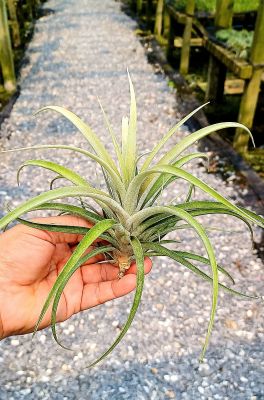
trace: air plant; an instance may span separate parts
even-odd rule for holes
[[[114,146],[117,162],[114,161],[101,141],[91,128],[72,112],[58,106],[47,106],[38,111],[52,110],[67,118],[86,138],[93,151],[66,145],[40,145],[7,151],[38,149],[64,149],[82,154],[98,163],[102,169],[106,185],[107,191],[95,188],[84,178],[72,170],[51,161],[35,159],[24,162],[18,172],[18,179],[21,169],[27,166],[38,166],[53,171],[57,177],[66,179],[70,184],[43,193],[23,203],[3,217],[0,221],[0,229],[4,228],[13,221],[17,220],[32,227],[45,230],[78,233],[84,236],[60,273],[45,302],[35,328],[35,334],[48,308],[52,304],[51,326],[54,338],[62,346],[56,335],[56,314],[60,298],[67,283],[73,274],[88,258],[100,253],[119,267],[119,279],[123,276],[133,260],[137,265],[136,289],[133,303],[126,322],[115,341],[90,367],[99,362],[113,350],[128,331],[140,303],[144,282],[144,256],[152,257],[167,256],[190,270],[212,285],[212,302],[209,323],[201,355],[202,359],[208,346],[216,311],[219,287],[232,294],[244,297],[252,297],[237,291],[219,282],[218,273],[225,275],[234,283],[231,275],[217,263],[214,250],[205,227],[195,218],[202,215],[217,214],[225,214],[238,218],[244,222],[252,233],[251,222],[264,228],[264,219],[252,212],[232,203],[204,182],[185,170],[184,166],[193,160],[208,157],[202,152],[183,154],[193,144],[207,135],[222,129],[240,127],[250,133],[247,128],[236,122],[217,123],[190,134],[174,145],[162,157],[158,153],[172,136],[200,107],[196,109],[170,129],[148,154],[139,156],[136,142],[137,119],[136,101],[133,85],[128,74],[131,101],[129,118],[122,118],[122,142],[120,146],[107,117],[102,107],[104,119]],[[94,224],[91,228],[36,223],[20,218],[24,214],[34,210],[51,210],[81,216]],[[200,239],[206,252],[206,257],[192,252],[180,251],[177,240],[166,240],[166,235],[178,229],[192,229]],[[185,180],[189,186],[185,201],[179,203],[157,204],[162,202],[161,194],[168,186]],[[193,188],[198,188],[214,200],[192,200]],[[66,198],[81,199],[81,205],[75,205],[54,201]],[[105,240],[96,243],[94,251],[85,255],[85,251],[99,236]],[[196,266],[196,262],[210,266],[212,274],[208,274]],[[100,207],[100,212],[86,204],[86,198],[91,199]],[[174,249],[166,247],[169,242]]]

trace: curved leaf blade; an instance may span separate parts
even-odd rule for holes
[[[106,170],[110,177],[112,184],[115,189],[117,193],[119,193],[121,198],[123,199],[125,195],[125,188],[123,183],[120,178],[119,171],[118,173],[106,162],[101,158],[94,154],[88,151],[74,146],[62,145],[51,144],[49,145],[39,145],[19,148],[2,151],[4,153],[9,153],[19,151],[35,150],[56,149],[68,150],[82,154],[95,161],[104,169]]]
[[[146,179],[141,188],[140,193],[143,193],[139,202],[139,206],[137,209],[141,208],[141,203],[144,207],[149,201],[151,206],[160,194],[162,190],[164,190],[170,183],[179,178],[168,174],[161,174],[156,180],[153,185],[149,188],[149,184],[153,179],[152,175]],[[195,153],[192,153],[185,156],[175,162],[172,166],[180,168],[181,167],[190,161],[202,158],[208,159],[208,156],[204,153],[199,152]]]
[[[19,186],[19,176],[22,169],[26,166],[38,166],[49,170],[58,174],[62,177],[67,179],[73,183],[79,186],[82,186],[91,187],[87,181],[78,174],[66,167],[65,167],[53,162],[44,160],[27,160],[20,166],[17,172],[17,181]]]
[[[88,141],[100,158],[101,157],[118,175],[118,171],[115,164],[110,155],[101,141],[98,137],[92,130],[89,125],[85,124],[77,115],[70,111],[62,107],[58,106],[46,106],[37,111],[35,115],[41,112],[48,110],[52,110],[62,115],[70,121],[83,135]]]
[[[203,279],[212,283],[212,278],[197,267],[185,259],[186,258],[181,255],[182,252],[174,251],[166,248],[158,244],[156,244],[148,242],[143,244],[147,246],[145,247],[155,251],[155,255],[166,256],[178,262],[189,269],[193,272],[195,273]],[[244,298],[257,299],[258,297],[250,295],[248,295],[230,288],[220,283],[219,282],[219,287],[223,289],[225,291],[230,294],[239,296]]]
[[[206,103],[200,106],[190,113],[170,129],[168,132],[154,148],[144,163],[142,167],[140,172],[147,170],[151,163],[154,158],[159,151],[165,144],[174,133],[180,127],[197,112],[202,108],[208,104],[209,103]]]
[[[115,247],[105,246],[93,250],[88,254],[80,258],[78,262],[74,265],[71,268],[62,278],[61,276],[60,284],[54,297],[54,299],[52,307],[51,324],[53,336],[58,345],[67,350],[72,350],[61,343],[58,339],[56,331],[56,322],[57,311],[60,299],[64,289],[71,277],[77,269],[81,267],[82,263],[83,264],[91,258],[95,256],[104,253],[102,254],[113,251]]]
[[[136,166],[137,158],[137,109],[136,102],[135,93],[132,81],[128,71],[128,76],[130,92],[130,112],[128,129],[128,133],[127,142],[125,150],[125,163],[128,173],[129,182],[135,175]]]
[[[123,176],[123,181],[125,181],[126,174],[126,170],[120,147],[117,141],[116,136],[110,123],[107,115],[106,114],[101,102],[98,97],[98,101],[103,114],[104,120],[111,137],[114,147],[115,151],[119,164],[122,176]]]
[[[219,130],[229,128],[240,128],[247,131],[251,138],[254,145],[254,140],[252,135],[249,129],[243,125],[239,123],[233,122],[225,122],[223,123],[218,123],[202,128],[195,132],[190,134],[184,138],[167,152],[158,162],[155,166],[166,165],[174,162],[180,154],[192,145],[197,141],[208,135],[213,133]],[[153,175],[151,178],[150,176],[146,185],[149,185],[154,178]]]
[[[2,229],[11,222],[18,218],[23,214],[37,207],[42,204],[50,201],[67,197],[75,197],[79,196],[88,197],[92,198],[98,201],[99,200],[104,203],[112,209],[113,209],[123,223],[128,219],[128,215],[124,212],[120,205],[106,195],[97,190],[88,188],[83,186],[73,186],[71,187],[66,187],[52,190],[48,192],[43,193],[33,198],[28,200],[0,219],[0,229]]]
[[[174,160],[185,150],[197,141],[210,134],[222,129],[231,128],[240,128],[246,131],[250,136],[254,144],[254,140],[250,131],[247,127],[239,123],[235,122],[222,122],[220,123],[216,123],[200,129],[197,131],[188,135],[188,136],[184,138],[177,144],[168,152],[164,155],[156,165],[161,165],[169,163]]]
[[[49,306],[59,287],[63,279],[68,273],[79,261],[86,249],[104,232],[110,228],[115,224],[115,221],[109,220],[103,220],[105,221],[100,221],[95,225],[86,233],[84,237],[79,243],[69,259],[58,276],[45,302],[35,327],[33,335],[35,334],[47,311]]]
[[[137,274],[136,291],[134,297],[133,303],[128,317],[126,322],[122,329],[122,330],[114,342],[107,351],[106,351],[95,361],[89,365],[89,368],[94,366],[101,361],[108,355],[113,351],[113,350],[119,343],[127,332],[134,318],[140,303],[141,298],[143,290],[144,282],[144,253],[141,245],[137,238],[132,238],[131,242],[133,249],[137,266]]]
[[[210,265],[210,261],[206,258],[202,256],[198,255],[194,253],[187,252],[181,251],[177,251],[177,255],[178,255],[181,257],[194,260],[207,265]],[[219,265],[217,265],[219,271],[225,275],[232,283],[233,284],[235,284],[235,282],[233,278],[229,272],[221,266]]]
[[[217,264],[214,253],[213,247],[202,225],[197,221],[187,212],[185,210],[177,209],[177,207],[161,206],[157,206],[140,211],[128,220],[128,222],[133,228],[133,224],[137,225],[148,216],[154,215],[158,213],[164,214],[165,213],[175,215],[186,221],[190,226],[192,226],[203,243],[209,259],[212,271],[212,303],[209,323],[207,332],[201,356],[202,360],[208,346],[213,326],[216,311],[218,296],[218,273]]]
[[[17,218],[18,222],[25,225],[36,229],[45,230],[51,232],[59,232],[76,234],[85,235],[88,231],[89,233],[90,228],[78,226],[71,225],[53,224],[39,223],[31,221],[26,220],[21,218]],[[115,246],[115,248],[118,248],[118,244],[116,240],[109,234],[103,234],[99,237]],[[96,223],[99,221],[95,221]]]
[[[138,175],[134,178],[133,187],[131,186],[131,192],[133,188],[134,199],[136,194],[140,189],[140,185],[148,174],[152,174],[153,172],[168,173],[176,176],[185,180],[191,184],[199,188],[207,194],[214,198],[225,206],[229,209],[235,212],[239,215],[251,221],[264,228],[264,218],[237,206],[233,204],[214,189],[208,185],[198,178],[197,178],[183,169],[172,166],[165,165],[161,165],[155,167],[148,171]],[[138,215],[144,215],[144,212],[149,209],[147,208],[136,213],[133,218]],[[128,211],[135,208],[135,204],[129,203],[130,208],[127,207]],[[186,203],[189,205],[191,203]]]
[[[32,211],[37,210],[55,210],[60,211],[64,213],[68,213],[82,217],[90,221],[95,223],[105,218],[84,208],[73,205],[62,203],[58,203],[54,202],[52,203],[44,203],[38,206],[33,208]]]

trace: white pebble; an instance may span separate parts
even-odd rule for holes
[[[43,344],[44,344],[46,340],[46,336],[42,334],[39,338],[39,341]]]
[[[171,375],[170,377],[170,381],[173,382],[173,383],[178,381],[179,380],[179,376],[177,375]]]
[[[200,386],[199,385],[198,390],[200,394],[204,394],[204,388]]]
[[[69,366],[67,364],[63,364],[61,367],[62,370],[64,371],[68,371],[69,370]]]
[[[24,375],[25,372],[23,370],[19,370],[15,373],[17,373],[17,375],[22,376],[20,375]]]
[[[30,394],[31,393],[31,389],[30,388],[26,388],[19,391],[21,392],[19,392],[22,396],[23,394],[23,397]]]
[[[12,339],[11,341],[11,345],[14,346],[18,346],[20,344],[19,340],[15,339]]]
[[[246,383],[248,382],[248,379],[246,377],[242,376],[241,375],[240,380],[241,382]]]

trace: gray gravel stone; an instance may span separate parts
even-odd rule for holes
[[[214,331],[204,364],[199,365],[198,359],[207,326],[210,310],[211,292],[209,286],[178,265],[163,258],[155,261],[152,273],[146,279],[146,286],[139,312],[128,334],[115,351],[99,366],[91,370],[84,368],[109,345],[120,330],[120,325],[126,318],[132,299],[131,295],[80,314],[61,324],[58,330],[66,346],[71,344],[75,352],[68,352],[56,346],[49,330],[40,331],[33,343],[30,336],[8,338],[1,342],[1,354],[0,399],[54,399],[129,400],[149,399],[153,400],[176,399],[229,399],[233,400],[264,399],[264,329],[263,306],[259,301],[246,301],[221,293]],[[74,111],[88,122],[112,152],[96,98],[100,97],[116,132],[120,132],[121,117],[129,112],[129,100],[126,68],[129,67],[135,86],[139,112],[138,132],[140,150],[147,151],[181,117],[177,110],[177,93],[169,87],[165,78],[160,74],[154,74],[152,66],[148,64],[143,49],[135,35],[136,23],[122,12],[120,3],[112,0],[64,0],[49,0],[43,8],[55,10],[38,20],[35,33],[27,52],[29,63],[22,69],[20,81],[21,92],[9,118],[2,125],[0,146],[5,149],[37,144],[60,143],[86,147],[85,141],[66,120],[51,112],[33,118],[32,113],[42,106],[53,104],[62,105]],[[263,294],[264,267],[252,251],[248,232],[239,221],[226,217],[212,217],[200,218],[208,226],[221,229],[208,232],[214,244],[218,258],[234,276],[239,288],[251,294]],[[46,190],[53,174],[37,169],[26,168],[21,175],[21,187],[16,187],[16,170],[23,160],[30,158],[47,158],[68,166],[87,177],[91,182],[100,186],[100,171],[96,172],[93,163],[64,151],[60,153],[50,150],[42,153],[36,152],[1,155],[0,200],[2,209],[8,201],[13,207],[29,197]],[[208,175],[202,165],[192,164],[190,170],[226,196],[239,201],[239,190],[234,184],[232,176],[226,183],[212,173]],[[201,243],[191,231],[187,238],[178,234],[183,249],[201,251]],[[165,200],[183,197],[186,186],[181,181],[166,195]],[[184,126],[171,140],[169,147],[189,132]],[[201,199],[205,196],[197,191],[196,197]]]

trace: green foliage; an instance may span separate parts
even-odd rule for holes
[[[43,307],[35,328],[35,333],[48,308],[52,304],[51,326],[54,338],[60,344],[56,334],[56,315],[60,298],[69,279],[87,258],[95,254],[103,253],[120,268],[117,279],[122,277],[133,261],[137,263],[137,284],[133,303],[126,322],[113,344],[91,366],[100,361],[110,353],[125,335],[131,324],[139,306],[144,284],[144,256],[166,256],[177,262],[211,284],[212,290],[212,304],[208,328],[201,356],[202,359],[209,342],[217,306],[218,290],[222,289],[232,294],[250,298],[219,282],[219,273],[227,277],[233,285],[234,280],[228,271],[217,263],[214,249],[207,233],[208,229],[196,219],[201,215],[226,214],[239,219],[244,222],[252,234],[251,222],[264,228],[264,219],[254,213],[233,204],[214,189],[184,169],[185,165],[199,158],[207,158],[207,154],[199,153],[182,154],[200,139],[218,130],[230,127],[239,127],[250,133],[248,129],[239,123],[219,123],[201,129],[185,137],[162,156],[160,152],[179,127],[202,107],[199,107],[172,127],[147,155],[141,164],[139,160],[146,155],[138,155],[136,136],[137,123],[136,100],[133,86],[129,75],[129,82],[131,99],[130,116],[122,119],[122,141],[118,141],[103,109],[103,115],[116,155],[116,163],[112,158],[102,142],[89,126],[73,113],[61,107],[55,106],[46,107],[42,110],[53,110],[70,120],[87,140],[94,153],[76,147],[63,145],[42,145],[6,151],[23,151],[33,149],[65,149],[71,152],[81,153],[98,163],[103,171],[107,191],[95,188],[87,180],[68,168],[46,160],[30,160],[23,163],[18,172],[18,178],[22,168],[28,165],[45,168],[55,173],[55,179],[59,178],[71,184],[56,189],[52,189],[26,201],[10,212],[0,220],[0,229],[4,228],[10,223],[15,220],[35,228],[52,231],[72,232],[84,235],[81,241],[59,275]],[[91,229],[82,227],[35,223],[21,218],[23,214],[38,210],[56,210],[61,213],[67,213],[81,216],[94,223]],[[166,235],[179,229],[186,230],[186,237],[191,229],[195,232],[203,246],[206,256],[180,250],[178,241],[171,239],[166,241]],[[164,205],[160,197],[166,188],[175,183],[181,185],[182,181],[187,181],[186,200],[181,203],[170,202]],[[197,201],[193,200],[194,188],[200,189],[214,200]],[[97,243],[94,252],[84,256],[84,252],[99,236],[107,241],[109,245]],[[81,202],[81,206],[54,201],[62,198],[74,198]],[[211,273],[206,273],[194,264],[198,262],[210,267]],[[94,208],[86,203],[86,199],[93,199],[99,208]],[[169,249],[164,246],[169,243],[177,249]]]
[[[234,12],[236,13],[257,10],[259,4],[259,0],[234,0]],[[216,0],[196,0],[195,2],[195,6],[197,11],[202,11],[210,13],[214,13],[215,12],[216,4]],[[176,9],[180,11],[184,11],[186,6],[187,0],[165,0],[168,4],[173,5]]]
[[[197,0],[195,3],[195,7],[196,11],[202,11],[210,13],[215,11],[215,0]],[[165,0],[167,4],[168,4],[174,7],[176,10],[181,11],[185,11],[186,3],[187,5],[187,0]]]
[[[235,53],[236,57],[247,59],[249,56],[253,40],[254,31],[247,31],[245,28],[239,31],[234,29],[221,29],[216,32],[216,36],[219,40],[224,42],[229,49]]]

